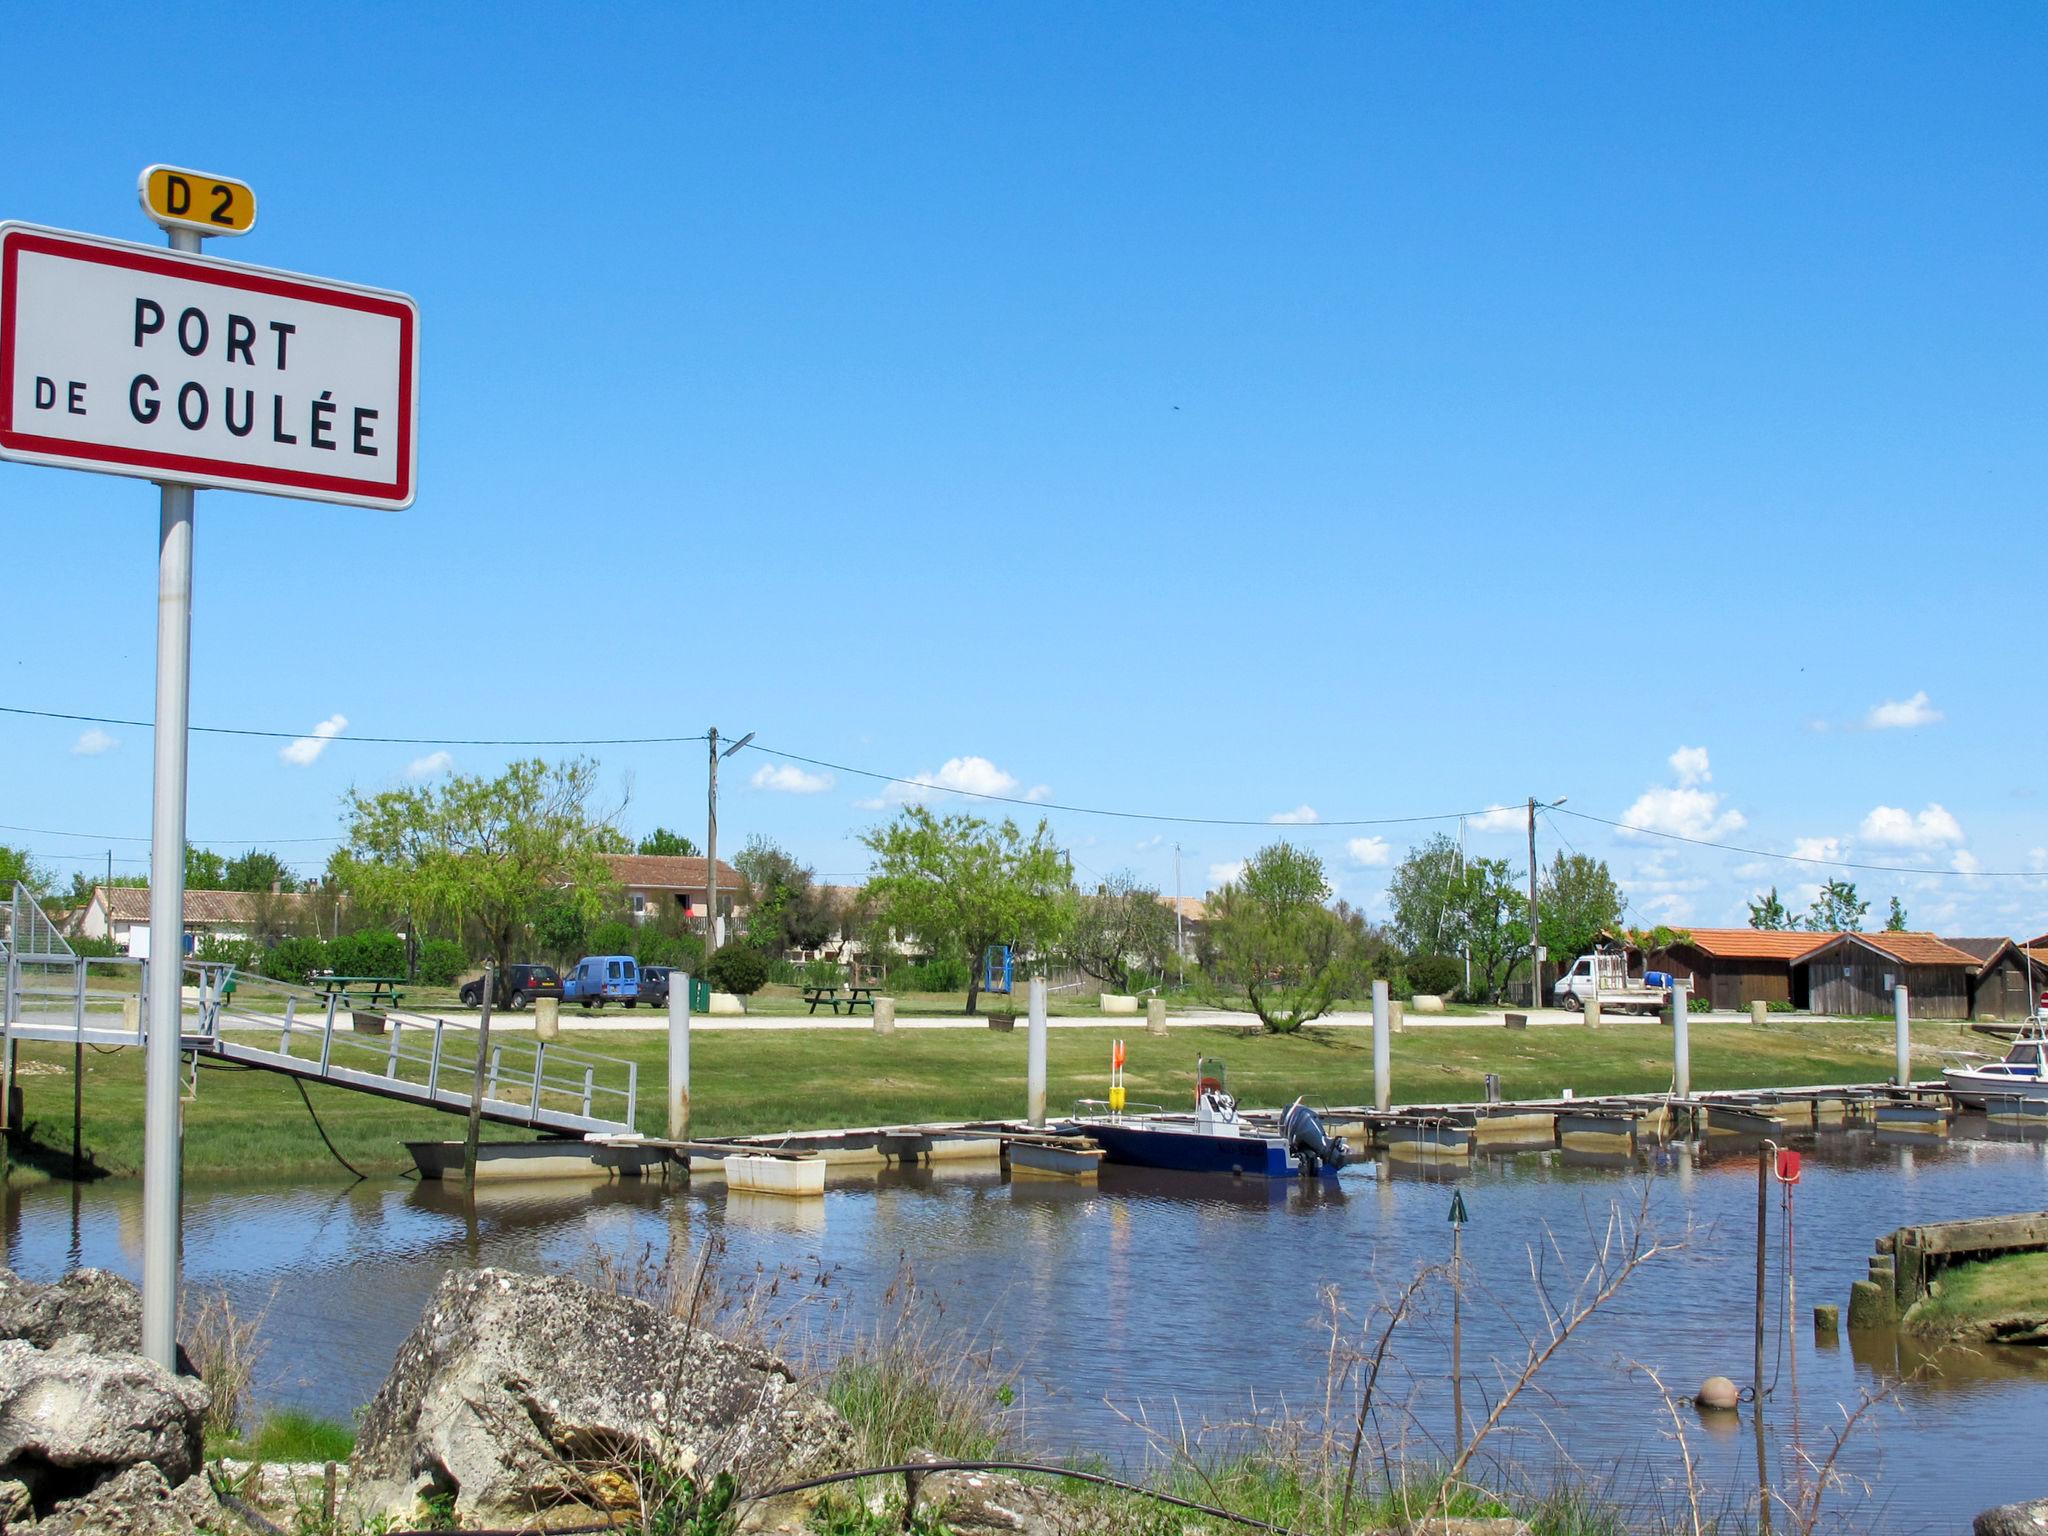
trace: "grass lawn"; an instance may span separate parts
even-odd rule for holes
[[[2048,1316],[2048,1252],[2025,1252],[1955,1266],[1942,1273],[1929,1295],[1912,1308],[1904,1322],[1910,1332],[1935,1335],[1984,1334],[1995,1337],[2004,1332],[2000,1324],[2023,1325],[2029,1332],[2041,1329]]]
[[[886,1039],[865,1030],[703,1031],[692,1037],[694,1133],[705,1135],[1018,1115],[1024,1110],[1026,1031],[971,1029],[900,1030]],[[1430,1103],[1480,1098],[1484,1072],[1498,1072],[1508,1098],[1664,1090],[1670,1083],[1670,1032],[1661,1023],[1629,1020],[1591,1031],[1571,1026],[1510,1032],[1476,1027],[1412,1027],[1392,1038],[1396,1102]],[[1224,1058],[1233,1089],[1248,1106],[1278,1106],[1305,1092],[1313,1102],[1352,1104],[1371,1100],[1371,1033],[1363,1028],[1309,1028],[1289,1037],[1248,1036],[1238,1028],[1176,1027],[1165,1038],[1147,1035],[1138,1019],[1126,1033],[1129,1099],[1179,1108],[1190,1103],[1198,1054]],[[345,1177],[319,1141],[293,1081],[267,1073],[208,1069],[186,1114],[186,1170],[196,1176]],[[1890,1070],[1891,1027],[1776,1016],[1763,1029],[1733,1018],[1697,1022],[1692,1031],[1693,1083],[1698,1089],[1877,1080]],[[367,1172],[393,1173],[411,1167],[400,1140],[460,1137],[462,1120],[330,1086],[307,1085],[312,1104],[340,1153]],[[139,1172],[143,1118],[142,1052],[86,1052],[84,1143],[97,1167],[121,1177]],[[15,1163],[63,1175],[71,1139],[71,1047],[23,1043],[20,1052],[27,1146],[17,1141]],[[1080,1097],[1104,1097],[1111,1035],[1103,1030],[1054,1030],[1049,1035],[1049,1104],[1059,1114]],[[660,1135],[667,1040],[663,1034],[578,1032],[576,1047],[639,1061],[641,1129]],[[525,1139],[519,1132],[485,1126],[491,1139]]]

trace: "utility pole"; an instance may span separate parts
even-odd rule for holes
[[[721,752],[718,728],[711,726],[707,735],[709,764],[706,862],[707,866],[707,908],[706,958],[717,951],[720,941],[718,905],[717,820],[717,788],[719,764],[752,741],[756,733],[751,731]]]
[[[1536,859],[1536,799],[1532,794],[1527,801],[1528,879],[1528,904],[1531,935],[1531,960],[1532,972],[1530,1008],[1540,1006],[1541,994],[1541,963],[1543,951],[1540,941],[1540,929],[1538,907],[1538,869]]]

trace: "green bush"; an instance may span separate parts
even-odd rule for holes
[[[197,937],[193,952],[193,959],[206,963],[231,965],[237,969],[247,971],[255,968],[262,953],[261,946],[252,940],[222,938],[208,933]]]
[[[404,976],[406,967],[405,944],[399,935],[389,929],[366,929],[329,941],[327,947],[328,968],[340,975],[381,976]]]
[[[293,936],[282,939],[273,946],[260,964],[261,973],[275,980],[302,985],[311,974],[329,969],[326,941],[315,937]]]
[[[644,925],[635,935],[631,952],[642,965],[665,965],[695,974],[701,970],[704,954],[703,941],[695,935],[665,933]]]
[[[620,919],[607,919],[589,929],[587,953],[595,955],[637,955],[635,945],[643,932],[638,926]]]
[[[1408,957],[1403,968],[1412,993],[1448,996],[1461,986],[1464,978],[1464,968],[1461,960],[1452,956],[1421,954]]]
[[[419,948],[417,980],[422,984],[432,986],[448,986],[453,984],[468,967],[468,957],[463,947],[454,941],[443,939],[428,939]]]
[[[113,958],[121,953],[112,937],[97,937],[77,936],[66,940],[74,954],[87,958]]]
[[[1793,1003],[1785,1000],[1773,1000],[1766,1003],[1767,1012],[1776,1013],[1789,1013],[1797,1011]]]
[[[706,978],[715,989],[742,997],[748,996],[759,990],[768,980],[768,963],[756,950],[744,945],[732,945],[720,950],[705,963],[704,971]]]
[[[965,991],[968,985],[969,975],[965,961],[957,957],[941,956],[917,963],[898,967],[889,975],[888,988],[889,992],[942,992]]]

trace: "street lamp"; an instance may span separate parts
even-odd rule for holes
[[[718,728],[714,726],[708,730],[708,757],[709,761],[707,839],[707,908],[706,959],[718,949],[720,940],[717,895],[717,791],[719,763],[725,758],[729,758],[752,741],[757,733],[752,731],[720,751]]]

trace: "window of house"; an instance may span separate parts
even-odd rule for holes
[[[631,911],[636,915],[644,915],[645,907],[645,895],[636,892],[631,895],[630,900]]]

